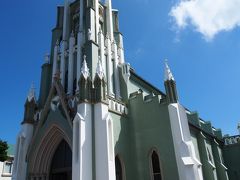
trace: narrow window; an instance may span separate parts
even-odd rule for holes
[[[12,162],[5,162],[4,167],[3,173],[6,174],[11,174],[12,172]]]
[[[123,170],[121,162],[118,156],[115,157],[115,162],[116,176],[116,180],[123,180]]]
[[[160,164],[158,154],[157,155],[156,151],[153,151],[151,155],[151,160],[152,170],[152,174],[153,180],[160,180],[162,179],[161,176]]]

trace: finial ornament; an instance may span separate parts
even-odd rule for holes
[[[168,65],[168,61],[166,58],[165,63],[165,80],[164,78],[165,81],[172,80],[174,81],[174,78],[172,73]]]
[[[89,68],[87,67],[86,56],[87,55],[84,55],[83,62],[81,70],[81,73],[84,77],[86,80],[89,76]]]
[[[99,55],[98,63],[97,64],[96,73],[100,79],[103,79],[104,75],[104,71],[102,65],[101,58]]]
[[[36,99],[35,96],[35,89],[34,84],[33,82],[29,91],[28,96],[27,98],[29,102],[33,99],[35,100]]]

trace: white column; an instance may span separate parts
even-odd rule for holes
[[[73,94],[73,87],[74,71],[74,48],[75,40],[74,35],[72,32],[69,42],[69,58],[68,73],[68,94],[71,95]]]
[[[199,161],[196,156],[196,151],[195,153],[193,142],[191,141],[191,137],[186,112],[184,107],[183,107],[178,103],[173,103],[175,104],[170,104],[168,107],[169,113],[172,132],[173,137],[174,149],[176,157],[177,164],[179,175],[179,180],[203,180],[202,169],[201,167],[202,165]]]
[[[81,74],[82,57],[83,56],[82,53],[83,35],[83,32],[79,32],[78,34],[77,47],[77,73],[76,88],[78,92],[79,90],[78,81],[79,81]]]
[[[99,26],[99,0],[95,0],[95,22],[96,28],[95,26],[96,31],[95,29],[96,34],[95,35],[96,43],[98,44],[99,43],[98,40]]]
[[[75,117],[73,123],[73,146],[72,167],[72,180],[92,180],[92,173],[93,175],[92,168],[92,109],[91,104],[85,103],[83,103],[78,105],[78,112]]]
[[[12,180],[16,180],[17,176],[18,168],[19,156],[19,152],[21,148],[20,145],[21,145],[20,140],[19,134],[17,137],[16,146],[14,160],[13,169],[12,176]]]
[[[76,88],[77,86],[76,91],[79,91],[78,81],[79,81],[81,74],[82,57],[83,57],[82,53],[82,49],[84,42],[84,33],[83,22],[84,8],[84,4],[83,0],[80,0],[80,4],[79,21],[79,28],[77,43],[77,73]]]
[[[120,96],[120,85],[119,78],[118,63],[119,63],[118,58],[118,50],[117,45],[114,39],[113,43],[114,57],[114,78],[115,90],[116,98],[118,98],[119,100]]]
[[[54,48],[54,52],[53,63],[52,78],[52,82],[53,81],[55,76],[57,72],[57,63],[58,59],[59,47],[59,42],[58,39]]]
[[[112,96],[114,94],[113,89],[113,78],[112,80],[113,73],[112,58],[112,52],[111,41],[108,35],[106,36],[107,52],[107,75],[108,83],[107,81],[108,87],[108,94]]]
[[[108,106],[104,104],[100,103],[94,105],[94,109],[95,129],[95,151],[96,173],[96,180],[116,180],[115,169],[115,160],[114,145],[113,126],[112,121],[109,115],[108,110]]]
[[[119,50],[120,57],[119,62],[121,64],[125,63],[124,47],[123,42],[123,37],[124,36],[120,35]]]
[[[100,57],[102,64],[102,66],[104,70],[104,74],[105,76],[107,75],[106,72],[106,66],[105,51],[104,36],[101,29],[100,29],[98,34],[98,38],[100,46]]]
[[[107,18],[106,16],[107,22],[107,31],[109,34],[111,40],[113,41],[114,38],[113,33],[113,28],[112,13],[112,4],[111,0],[106,0],[107,11],[106,14]]]
[[[32,138],[33,130],[33,125],[29,124],[23,124],[19,135],[18,148],[18,150],[16,150],[16,157],[18,158],[14,160],[16,161],[14,164],[14,172],[13,179],[20,180],[26,180],[27,170],[27,166],[26,157],[29,145]]]

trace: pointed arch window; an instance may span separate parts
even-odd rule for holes
[[[119,156],[118,154],[115,158],[115,168],[116,176],[116,180],[125,180],[125,172],[124,165],[122,160]]]
[[[152,180],[162,180],[161,171],[160,163],[158,154],[154,149],[151,154],[151,170]]]

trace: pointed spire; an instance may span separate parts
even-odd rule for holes
[[[87,65],[86,59],[86,55],[84,55],[83,64],[82,63],[81,73],[84,77],[86,80],[89,76],[89,69]]]
[[[35,95],[35,90],[34,83],[32,83],[31,87],[28,94],[27,98],[29,102],[33,99],[36,100]]]
[[[167,81],[172,80],[174,81],[174,78],[172,73],[168,65],[168,60],[165,60],[165,79],[163,80]]]
[[[99,55],[99,59],[97,64],[96,73],[100,79],[103,79],[104,75],[104,71],[102,65],[101,58]]]

